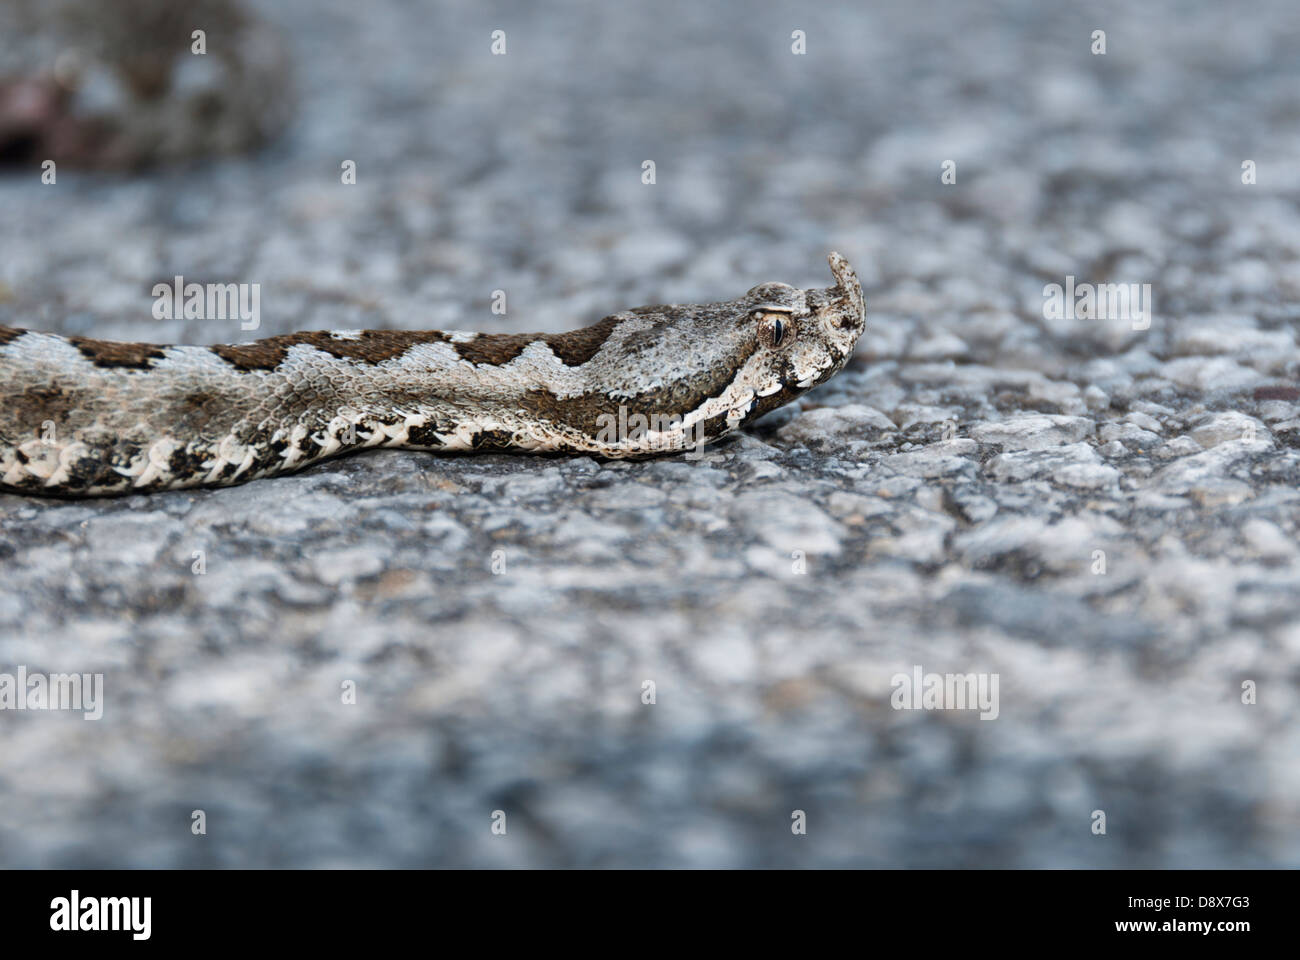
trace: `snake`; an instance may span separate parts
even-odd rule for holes
[[[862,286],[847,259],[834,251],[827,257],[835,282],[831,287],[802,289],[774,281],[760,283],[739,298],[706,304],[645,306],[616,313],[586,327],[559,333],[524,334],[426,330],[331,330],[291,333],[238,344],[203,346],[119,342],[0,326],[0,490],[36,496],[92,497],[229,485],[289,473],[341,454],[381,447],[440,452],[524,452],[620,459],[691,453],[824,383],[846,364],[867,322]]]

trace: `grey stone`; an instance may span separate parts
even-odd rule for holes
[[[1251,550],[1252,554],[1266,560],[1288,560],[1296,556],[1297,547],[1293,536],[1288,536],[1274,523],[1262,518],[1252,518],[1243,525],[1242,534]]]
[[[1098,439],[1104,443],[1109,443],[1117,441],[1139,448],[1149,448],[1160,443],[1161,438],[1158,434],[1144,429],[1131,422],[1120,423],[1110,422],[1102,425],[1098,431]]]
[[[1014,450],[1038,449],[1076,442],[1095,431],[1095,423],[1086,417],[1054,415],[1026,415],[995,422],[985,422],[972,425],[969,431],[972,437],[982,443],[998,444],[1005,449]]]
[[[1268,444],[1272,442],[1272,435],[1259,419],[1234,411],[1205,416],[1189,432],[1189,436],[1203,448],[1207,449],[1224,443],[1245,443],[1258,442]]]
[[[1161,459],[1170,459],[1200,452],[1202,448],[1200,444],[1190,436],[1181,435],[1171,439],[1153,451],[1153,455]]]
[[[976,461],[970,457],[975,452],[976,444],[969,439],[956,439],[951,441],[932,444],[921,450],[890,455],[881,460],[881,466],[901,474],[926,478],[947,476],[976,470]]]
[[[779,429],[778,434],[783,440],[806,443],[815,441],[823,442],[828,438],[850,437],[857,438],[871,437],[882,431],[891,431],[895,429],[895,423],[878,410],[861,404],[849,404],[844,406],[819,408],[802,412],[789,423]]]

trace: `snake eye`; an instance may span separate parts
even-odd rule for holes
[[[759,324],[760,337],[766,347],[777,348],[789,339],[791,328],[788,320],[777,314],[763,311],[755,311]]]

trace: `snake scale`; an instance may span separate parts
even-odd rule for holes
[[[0,326],[0,490],[67,498],[234,484],[293,471],[354,449],[393,447],[438,451],[530,451],[622,458],[680,452],[711,442],[831,378],[846,363],[866,323],[861,285],[846,259],[834,252],[827,257],[836,283],[825,289],[798,289],[780,282],[761,283],[739,298],[710,304],[639,307],[607,317],[591,326],[559,334],[487,334],[463,332],[372,330],[301,332],[227,346],[167,346],[70,337]]]

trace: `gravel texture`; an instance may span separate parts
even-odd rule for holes
[[[1300,463],[1300,9],[1290,0],[1237,7],[1177,3],[825,5],[668,2],[642,5],[441,3],[425,14],[401,2],[266,3],[292,48],[299,112],[267,152],[131,177],[10,167],[0,178],[0,323],[129,340],[208,343],[247,339],[235,321],[154,321],[150,288],[171,279],[261,283],[262,335],[335,326],[561,331],[635,304],[732,298],[763,279],[824,286],[828,249],[848,255],[866,287],[869,327],[848,370],[695,462],[377,453],[231,489],[73,503],[0,496],[0,671],[103,673],[104,713],[0,712],[0,864],[7,866],[752,866],[1245,867],[1300,866],[1300,575],[1297,571]],[[998,674],[999,712],[892,709],[892,677],[923,671]],[[1053,318],[1044,285],[1150,283],[1150,322]],[[490,54],[491,30],[506,30],[507,55]],[[490,312],[494,289],[508,291],[508,314]],[[356,161],[357,184],[340,184],[342,161]],[[191,832],[191,811],[206,811],[206,836]],[[794,29],[806,31],[807,55],[791,53]]]

